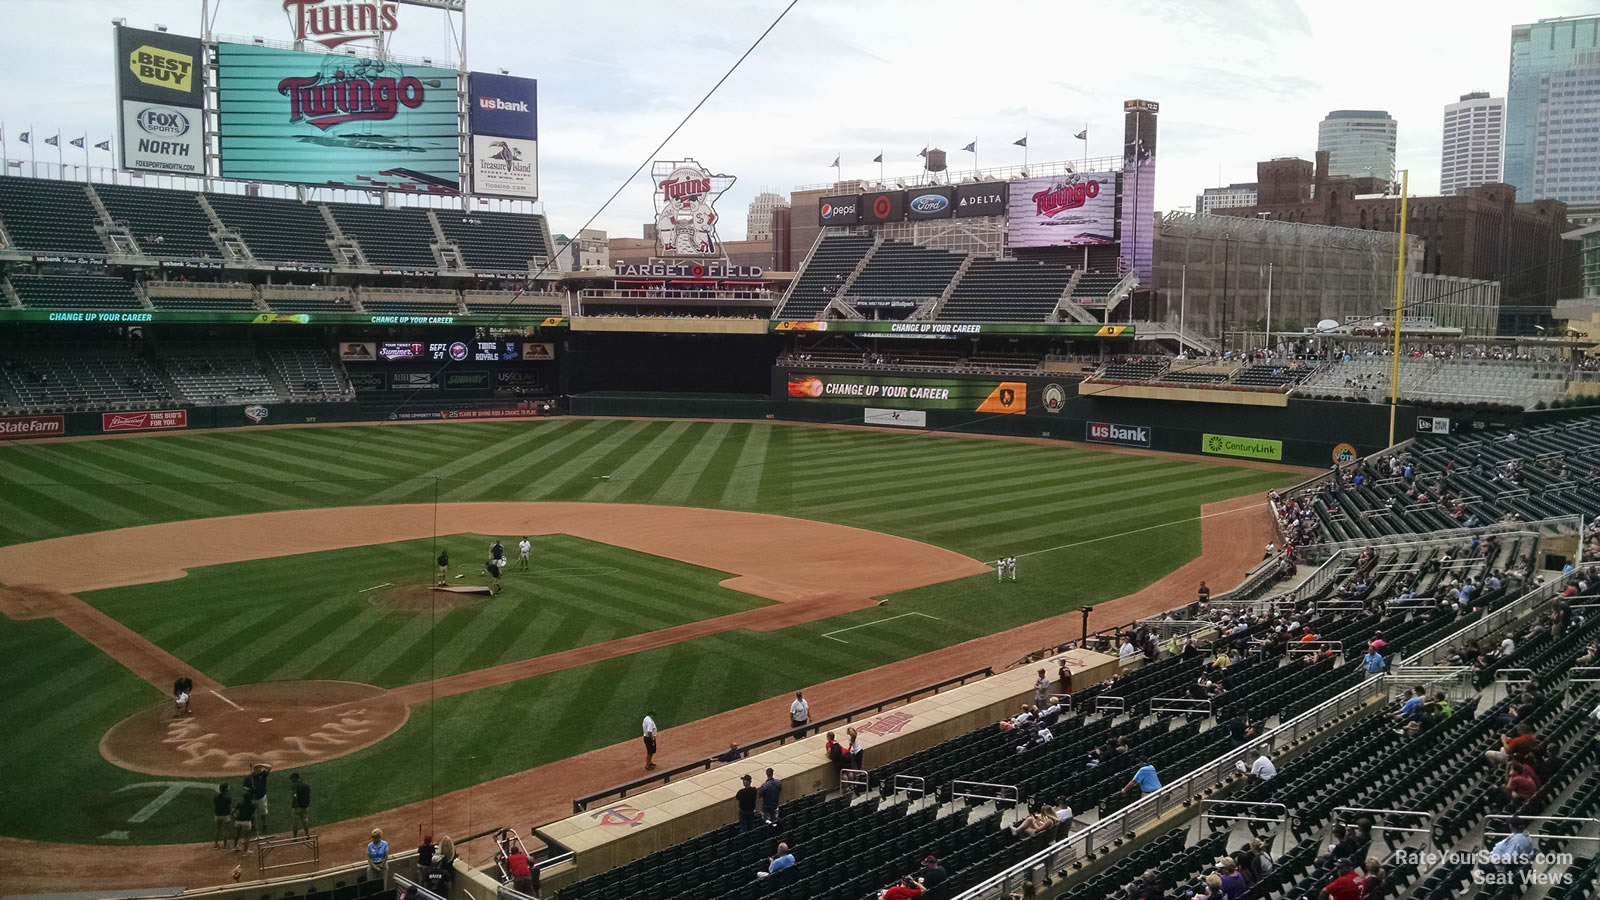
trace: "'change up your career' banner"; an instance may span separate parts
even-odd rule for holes
[[[1021,414],[1027,410],[1027,385],[1022,382],[858,375],[816,374],[790,372],[787,383],[787,397],[792,400],[849,403],[878,407],[891,401],[895,407],[914,409],[956,409],[998,414]]]

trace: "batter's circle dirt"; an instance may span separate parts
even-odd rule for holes
[[[396,732],[409,718],[410,707],[396,696],[372,685],[346,681],[286,681],[235,686],[213,691],[197,689],[191,703],[192,715],[178,716],[171,699],[141,711],[114,725],[100,740],[101,755],[119,767],[153,775],[213,778],[246,774],[255,763],[267,763],[278,769],[297,767],[336,758],[376,744]]]
[[[491,599],[488,594],[461,593],[435,590],[431,585],[412,584],[396,586],[372,592],[369,601],[380,609],[403,611],[432,611],[440,613],[481,604]]]

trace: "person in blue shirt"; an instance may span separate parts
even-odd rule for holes
[[[1386,661],[1381,653],[1374,649],[1370,648],[1363,658],[1363,667],[1366,673],[1370,675],[1375,675],[1381,673],[1386,667]]]
[[[758,871],[757,875],[761,877],[772,875],[794,866],[796,862],[786,843],[778,843],[776,855],[770,859],[768,868],[764,871]]]
[[[1421,712],[1425,702],[1424,690],[1420,685],[1412,688],[1412,694],[1402,705],[1399,711],[1399,718],[1404,721],[1415,719]]]
[[[1142,794],[1150,794],[1160,789],[1162,785],[1154,767],[1148,760],[1142,760],[1129,783],[1124,787],[1124,792],[1131,794],[1136,786]]]
[[[1519,818],[1513,818],[1510,823],[1511,833],[1497,843],[1490,851],[1490,861],[1499,864],[1516,864],[1525,863],[1535,856],[1537,848],[1533,840],[1525,833],[1526,823]]]
[[[383,839],[381,829],[373,829],[371,833],[371,839],[366,849],[369,862],[369,874],[379,878],[383,877],[386,866],[389,844]]]

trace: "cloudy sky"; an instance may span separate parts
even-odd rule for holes
[[[1314,152],[1317,122],[1333,108],[1387,108],[1399,122],[1399,166],[1410,168],[1414,192],[1437,192],[1442,106],[1473,90],[1505,92],[1510,26],[1539,18],[1600,12],[1600,0],[1376,2],[1372,0],[1124,0],[1100,5],[1072,0],[803,0],[665,150],[662,158],[692,157],[740,179],[722,200],[725,240],[743,235],[745,206],[754,193],[832,181],[836,154],[846,178],[876,176],[880,149],[889,175],[914,173],[925,143],[947,149],[954,169],[973,164],[959,148],[976,139],[981,166],[1021,163],[1021,151],[1010,143],[1027,132],[1033,161],[1079,157],[1085,148],[1072,135],[1088,124],[1091,156],[1120,154],[1121,101],[1138,97],[1161,102],[1157,208],[1185,208],[1203,186],[1253,179],[1256,160]],[[540,80],[540,180],[545,206],[555,231],[572,232],[584,223],[788,0],[589,0],[469,0],[468,57],[472,69],[506,69]],[[174,33],[198,34],[201,0],[1,0],[0,118],[15,158],[19,130],[109,138],[114,117],[110,18],[122,15],[133,26],[167,25]],[[290,37],[281,0],[212,0],[218,35]],[[443,59],[450,54],[445,13],[402,6],[394,51]],[[648,173],[635,180],[595,222],[615,236],[635,236],[650,214]]]

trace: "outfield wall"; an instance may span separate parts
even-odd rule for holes
[[[219,428],[241,428],[291,424],[331,424],[380,421],[480,421],[537,418],[539,402],[453,401],[445,397],[414,400],[401,409],[393,402],[298,403],[271,403],[221,406],[193,406],[177,405],[143,410],[0,416],[0,439],[12,439],[141,434]]]

